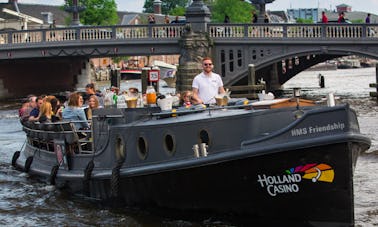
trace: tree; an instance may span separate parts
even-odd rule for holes
[[[181,10],[175,9],[177,8],[181,8],[186,9],[186,8],[188,4],[189,0],[163,0],[161,4],[162,14],[169,15],[178,15],[176,14],[172,14],[171,11],[174,13],[175,12],[182,12]],[[144,11],[142,12],[149,13],[153,13],[154,11],[153,4],[154,0],[145,0],[145,2],[144,7],[143,5]]]
[[[85,25],[114,25],[118,23],[117,7],[115,1],[116,0],[78,0],[79,6],[84,6],[85,10],[80,13],[80,22]],[[72,0],[66,0],[66,6],[72,6]]]
[[[252,12],[254,8],[250,3],[244,1],[236,0],[217,0],[210,6],[211,10],[211,16],[212,22],[223,22],[226,15],[230,18],[230,22],[233,23],[250,23],[252,20]]]

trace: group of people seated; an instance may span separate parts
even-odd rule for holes
[[[76,129],[90,129],[90,122],[92,118],[92,113],[93,109],[99,108],[100,104],[99,99],[100,95],[95,92],[94,84],[87,84],[85,94],[78,92],[72,92],[69,96],[67,100],[63,101],[52,95],[40,95],[42,96],[29,95],[26,101],[19,110],[19,116],[22,123],[29,122],[50,123],[57,122],[62,120],[71,121],[74,123]]]
[[[86,84],[86,88],[85,94],[78,92],[73,92],[69,95],[68,100],[64,102],[56,97],[51,95],[37,96],[33,95],[29,95],[27,100],[19,110],[19,114],[21,122],[38,122],[42,123],[55,122],[62,120],[70,121],[74,123],[76,129],[89,129],[93,110],[104,106],[104,98],[102,94],[96,90],[94,83]],[[203,72],[199,74],[194,78],[192,86],[194,90],[188,90],[177,95],[181,101],[180,105],[187,107],[189,107],[194,104],[210,104],[215,103],[214,97],[220,93],[225,93],[225,92],[221,78],[218,74],[212,72],[213,68],[212,58],[205,57],[203,60]],[[129,91],[131,95],[137,95],[139,91],[135,88],[130,88]]]

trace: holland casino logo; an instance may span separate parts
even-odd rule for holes
[[[266,188],[269,195],[274,196],[278,194],[289,193],[294,193],[299,192],[300,189],[299,184],[303,179],[310,180],[315,183],[320,181],[321,182],[325,182],[332,183],[334,179],[334,171],[331,166],[323,163],[319,164],[313,163],[311,164],[307,164],[303,166],[299,166],[285,170],[286,174],[282,175],[271,176],[263,174],[261,176],[259,173],[257,180],[260,184],[262,188]]]

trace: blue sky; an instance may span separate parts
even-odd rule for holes
[[[272,10],[285,10],[291,8],[317,8],[317,7],[329,9],[335,9],[336,5],[345,3],[351,6],[353,11],[361,11],[373,13],[378,15],[378,0],[276,0],[272,3],[267,5],[267,9]],[[119,11],[142,12],[145,0],[116,0],[117,6]],[[41,4],[43,1],[43,4],[60,5],[64,3],[64,0],[18,0],[19,3],[36,3]],[[0,2],[8,2],[8,0],[0,0]]]

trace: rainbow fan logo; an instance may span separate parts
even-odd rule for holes
[[[334,179],[334,171],[332,167],[323,163],[319,164],[313,163],[311,164],[307,164],[303,166],[298,166],[284,171],[287,174],[281,175],[272,176],[264,174],[259,174],[257,180],[260,184],[262,188],[266,188],[269,195],[274,196],[285,193],[294,193],[299,192],[300,188],[298,184],[302,181],[302,179],[310,180],[315,183],[316,182],[325,182],[332,183]]]

